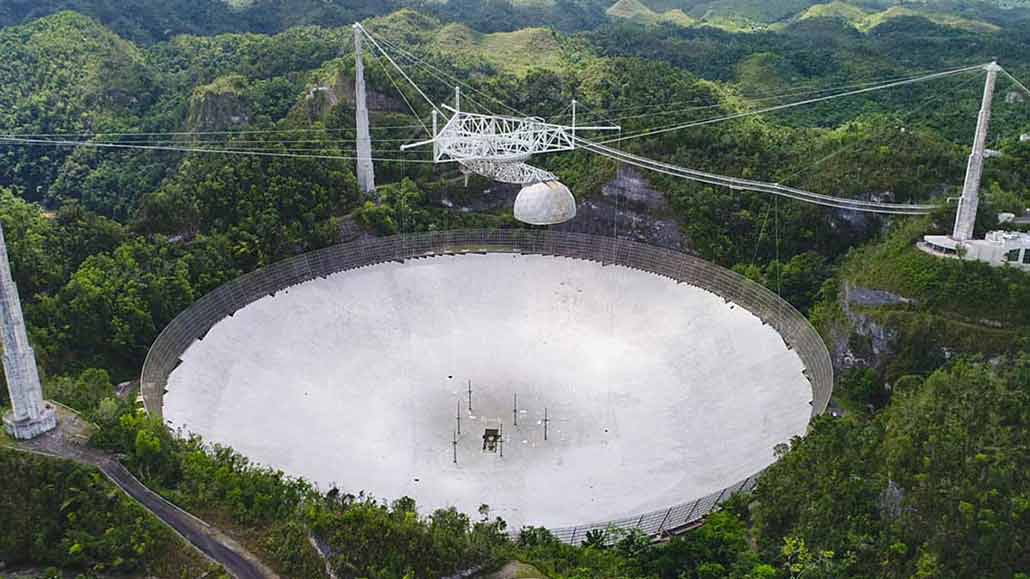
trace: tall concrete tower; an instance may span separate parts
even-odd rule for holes
[[[988,128],[991,115],[991,110],[997,75],[1001,69],[995,61],[986,67],[987,73],[986,83],[972,151],[969,157],[962,195],[959,201],[952,237],[956,241],[967,241],[972,240],[978,207],[978,195],[981,182]]]
[[[8,433],[16,439],[30,439],[56,427],[56,410],[44,401],[34,352],[28,341],[17,288],[12,278],[2,226],[0,226],[0,319],[3,348],[3,365],[13,410],[3,416],[3,423]]]
[[[374,172],[371,151],[371,143],[366,96],[366,89],[363,71],[363,51],[362,38],[363,32],[359,24],[353,25],[355,52],[355,94],[357,163],[356,172],[359,188],[363,193],[370,194],[375,191]]]

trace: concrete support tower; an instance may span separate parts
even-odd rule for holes
[[[353,28],[354,34],[355,60],[355,94],[357,163],[356,172],[359,188],[363,193],[370,194],[375,191],[374,173],[371,150],[371,142],[366,97],[366,89],[363,71],[363,51],[362,38],[363,32],[359,24],[355,24]]]
[[[969,157],[962,195],[959,201],[952,237],[956,241],[968,241],[972,239],[978,207],[978,197],[985,155],[986,141],[997,74],[1001,69],[995,61],[986,67],[987,73],[986,84],[978,120],[977,128],[972,151]]]
[[[56,427],[56,414],[54,408],[44,402],[34,352],[28,341],[17,288],[12,278],[2,227],[0,225],[0,311],[0,321],[2,325],[3,365],[13,410],[3,416],[3,423],[8,433],[16,439],[30,439]]]

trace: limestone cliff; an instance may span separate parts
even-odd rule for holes
[[[196,88],[190,99],[188,126],[192,131],[217,131],[238,129],[247,126],[251,119],[251,113],[247,104],[245,95],[247,80],[238,74],[217,78],[214,82]]]
[[[352,71],[339,68],[332,77],[309,89],[305,98],[304,107],[309,121],[324,120],[336,106],[342,103],[348,107],[353,107],[355,99],[354,77]],[[403,113],[408,112],[407,107],[399,97],[390,96],[369,86],[367,90],[366,99],[367,105],[370,112],[394,112]]]

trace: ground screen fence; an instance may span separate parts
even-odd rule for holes
[[[148,353],[140,379],[145,408],[153,416],[162,417],[163,397],[169,376],[184,353],[196,340],[202,339],[214,325],[252,302],[298,284],[344,271],[387,262],[466,253],[512,253],[566,257],[634,268],[704,289],[745,308],[778,331],[787,345],[799,355],[812,388],[812,416],[825,412],[832,391],[833,371],[829,354],[822,339],[804,316],[770,290],[736,273],[693,256],[637,242],[579,233],[538,230],[513,229],[501,230],[486,229],[420,233],[362,240],[298,255],[247,274],[218,287],[176,317],[158,336]],[[757,473],[718,492],[682,504],[626,518],[551,530],[562,541],[576,545],[584,541],[591,530],[639,529],[648,534],[670,532],[695,524],[734,494],[755,488]]]

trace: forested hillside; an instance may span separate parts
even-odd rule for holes
[[[932,258],[912,247],[919,235],[949,231],[953,208],[922,219],[883,218],[641,173],[661,203],[603,205],[618,165],[582,151],[533,159],[568,183],[581,203],[604,207],[573,226],[632,237],[658,221],[676,229],[676,247],[734,269],[772,288],[811,318],[826,340],[839,375],[833,406],[844,418],[820,417],[746,497],[741,497],[699,529],[659,545],[637,535],[592,536],[584,549],[560,545],[544,530],[527,530],[513,543],[491,514],[424,513],[400,496],[379,503],[355,489],[321,489],[250,464],[234,451],[175,436],[116,396],[113,383],[136,378],[147,349],[165,325],[200,296],[245,272],[353,236],[472,227],[516,227],[504,188],[430,163],[398,146],[423,137],[429,106],[367,45],[366,65],[379,189],[375,198],[359,194],[354,174],[352,22],[360,18],[372,34],[411,54],[405,69],[435,102],[450,100],[455,78],[468,84],[465,106],[571,122],[569,104],[577,98],[579,123],[618,123],[618,148],[680,165],[858,199],[943,202],[960,188],[983,86],[981,74],[969,73],[757,116],[726,117],[843,90],[998,60],[1019,79],[1030,80],[1030,8],[1023,2],[842,2],[722,0],[308,1],[7,0],[0,5],[0,217],[47,394],[101,424],[93,444],[118,454],[140,479],[175,502],[228,529],[285,577],[322,577],[324,563],[307,539],[312,530],[330,547],[339,577],[436,577],[519,558],[551,577],[806,577],[1022,577],[1030,572],[1030,465],[1024,428],[1030,419],[1030,274]],[[14,489],[45,488],[0,508],[0,560],[92,570],[193,572],[197,563],[174,548],[154,548],[162,531],[118,499],[92,471],[2,453]],[[1004,78],[998,87],[981,202],[979,234],[995,226],[997,211],[1023,213],[1030,203],[1030,99]],[[103,527],[113,538],[138,534],[146,544],[125,555],[112,540],[85,541]],[[863,290],[887,291],[896,301],[875,308],[852,298]],[[49,516],[35,534],[14,523]],[[695,127],[643,136],[650,129],[690,123]]]
[[[23,454],[0,448],[0,466],[4,475],[4,492],[0,494],[0,558],[10,568],[27,562],[40,567],[80,569],[91,576],[98,574],[175,577],[220,576],[219,570],[194,551],[176,535],[124,496],[94,469]]]
[[[160,3],[142,0],[9,0],[0,7],[0,27],[19,24],[67,9],[93,17],[126,38],[147,44],[167,40],[178,34],[205,35],[242,32],[274,34],[295,26],[314,25],[332,27],[390,13],[403,8],[412,8],[448,20],[462,22],[482,32],[511,31],[527,27],[544,26],[567,32],[590,30],[612,20],[627,19],[646,24],[667,23],[680,26],[711,26],[736,31],[754,31],[813,16],[834,16],[851,20],[857,26],[871,26],[888,19],[915,15],[961,27],[974,26],[982,30],[1030,17],[1030,7],[1025,0],[935,0],[924,2],[906,2],[902,0],[853,0],[849,2],[820,0],[609,0],[444,0],[429,2],[418,0],[295,0],[287,3],[279,0],[176,0]]]

